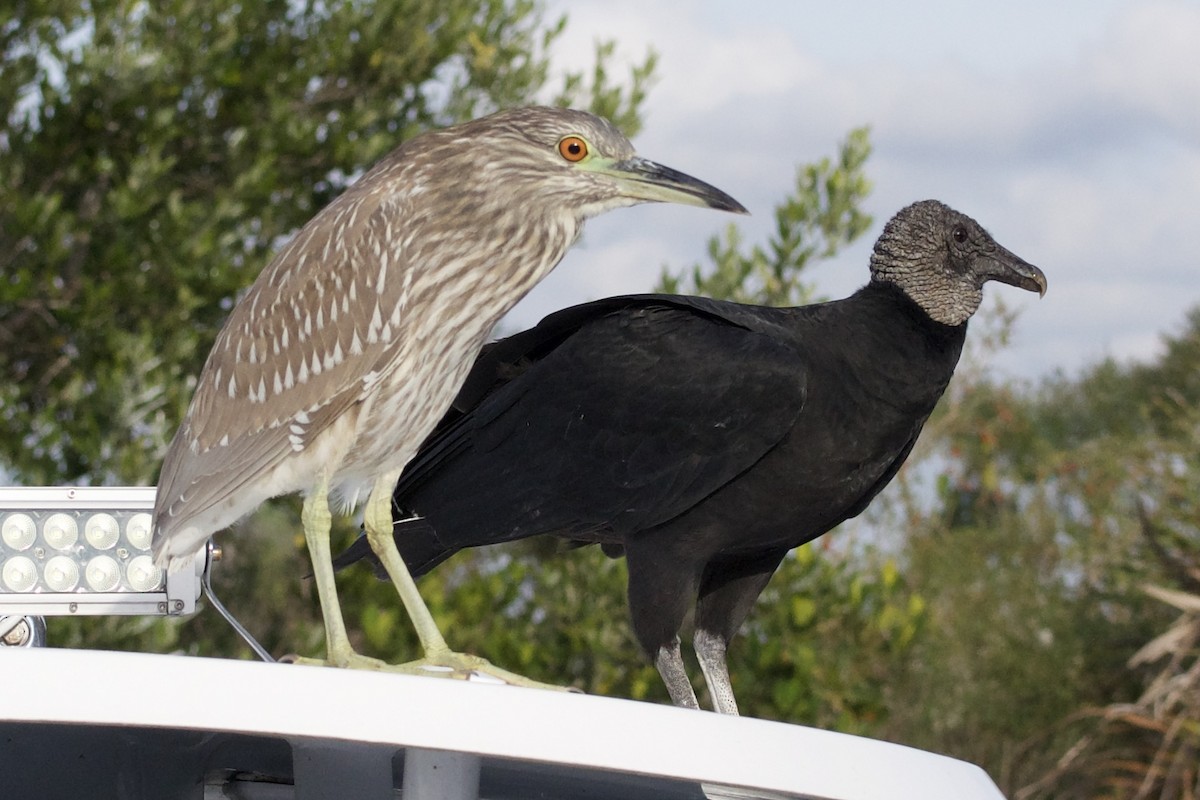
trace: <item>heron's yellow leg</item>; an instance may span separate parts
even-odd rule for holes
[[[391,494],[399,473],[392,473],[377,480],[365,508],[364,523],[369,543],[388,573],[416,629],[424,651],[424,658],[403,664],[394,665],[356,653],[350,644],[336,593],[329,537],[332,522],[328,506],[328,482],[324,475],[304,503],[302,517],[326,630],[327,661],[288,656],[288,662],[303,664],[326,664],[331,666],[466,679],[478,674],[512,685],[572,691],[569,687],[560,687],[542,683],[494,666],[485,659],[451,650],[440,632],[395,544],[391,510]]]
[[[392,492],[399,474],[382,476],[375,484],[364,513],[364,524],[369,544],[380,560],[396,588],[416,629],[424,651],[424,657],[416,661],[391,667],[393,671],[467,679],[474,675],[482,675],[512,685],[571,691],[570,687],[561,687],[542,683],[494,666],[486,659],[449,649],[395,544],[391,502]]]
[[[451,651],[436,624],[395,544],[391,504],[392,492],[400,473],[395,472],[381,476],[376,482],[368,499],[364,512],[364,525],[369,544],[380,560],[396,589],[415,628],[425,654],[427,658],[436,658]]]
[[[331,556],[330,535],[332,521],[328,503],[328,478],[323,470],[313,491],[304,499],[301,517],[306,541],[313,567],[314,580],[317,588],[326,634],[326,662],[317,662],[306,659],[292,659],[297,662],[312,663],[326,663],[333,666],[378,669],[386,666],[385,662],[363,656],[355,652],[349,641],[337,594]]]

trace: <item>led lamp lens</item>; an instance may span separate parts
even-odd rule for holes
[[[172,572],[153,563],[155,487],[22,487],[0,486],[0,618],[12,615],[65,616],[116,615],[175,616],[194,613],[208,561],[206,548],[199,548],[190,567]],[[8,796],[0,788],[0,800]]]
[[[55,592],[66,592],[74,590],[78,584],[80,573],[79,564],[70,557],[60,555],[53,557],[47,562],[44,573],[44,579],[47,586]]]
[[[14,512],[0,515],[0,590],[14,592],[73,592],[78,590],[102,593],[123,592],[149,592],[163,589],[165,576],[149,553],[152,542],[152,514],[142,512],[129,514],[92,511],[73,514],[60,512],[37,514]],[[38,541],[39,526],[43,542]],[[28,556],[16,554],[30,550]]]
[[[110,592],[116,589],[120,581],[121,571],[120,566],[114,558],[106,555],[100,555],[90,560],[87,565],[84,576],[88,587],[92,590],[98,592]]]
[[[64,513],[55,513],[48,517],[43,526],[43,538],[50,547],[57,550],[65,550],[73,546],[78,540],[78,526],[74,518]]]
[[[7,515],[0,527],[0,538],[8,548],[18,551],[23,551],[29,548],[36,538],[36,525],[29,515],[21,513]]]
[[[162,570],[154,564],[153,559],[147,555],[140,555],[133,558],[128,564],[126,580],[130,588],[138,592],[147,592],[159,588],[162,580]]]
[[[0,580],[7,590],[15,592],[26,592],[33,588],[37,581],[38,575],[36,566],[30,558],[23,556],[17,556],[6,561],[0,571]]]
[[[115,517],[106,513],[96,513],[89,517],[85,525],[84,538],[91,546],[99,550],[107,550],[112,548],[118,541],[120,534],[120,526]]]
[[[133,548],[143,551],[147,551],[151,548],[152,534],[152,522],[151,515],[147,513],[140,513],[132,516],[126,526],[126,539]]]

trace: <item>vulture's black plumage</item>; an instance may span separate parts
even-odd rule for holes
[[[786,553],[862,512],[899,469],[952,375],[984,283],[992,279],[1044,293],[1043,273],[1000,246],[975,221],[933,200],[908,206],[889,221],[873,250],[870,283],[847,299],[795,308],[756,307],[693,297],[650,295],[613,298],[569,308],[547,317],[537,327],[490,345],[480,356],[453,409],[402,476],[395,491],[396,543],[415,575],[426,572],[460,549],[547,533],[601,546],[628,559],[628,597],[635,635],[657,665],[676,705],[698,705],[680,655],[679,627],[695,603],[695,647],[718,711],[737,713],[725,660],[726,646]],[[341,566],[372,555],[361,539],[337,561]]]

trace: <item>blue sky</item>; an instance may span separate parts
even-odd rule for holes
[[[1045,270],[1051,289],[1043,301],[1002,285],[988,288],[1020,313],[1012,345],[992,361],[1000,372],[1030,379],[1059,368],[1071,372],[1104,356],[1141,360],[1157,353],[1161,332],[1179,329],[1186,310],[1200,303],[1200,4],[1192,0],[1114,0],[988,4],[943,0],[913,3],[647,0],[576,0],[550,4],[550,14],[567,13],[570,22],[554,56],[562,68],[590,65],[593,40],[615,38],[619,57],[633,63],[651,46],[660,53],[658,79],[645,104],[645,126],[635,143],[643,154],[718,184],[747,205],[755,216],[739,221],[748,242],[766,239],[773,207],[791,189],[797,165],[827,155],[853,126],[870,124],[875,151],[867,167],[875,189],[867,204],[876,224],[860,243],[812,272],[820,293],[836,298],[864,283],[870,244],[888,217],[908,202],[933,196],[978,219],[1001,243]],[[602,296],[650,289],[664,264],[677,269],[704,259],[705,242],[734,218],[694,208],[637,207],[590,222],[581,246],[509,316],[508,326],[527,326],[557,307]]]

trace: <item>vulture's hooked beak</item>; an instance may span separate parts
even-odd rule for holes
[[[997,245],[995,252],[984,258],[979,272],[984,280],[994,280],[1030,291],[1037,291],[1043,297],[1047,290],[1047,281],[1043,272],[1037,267],[1027,262],[1001,246]]]

